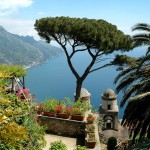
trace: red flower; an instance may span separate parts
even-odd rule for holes
[[[62,106],[58,105],[57,107],[56,105],[56,112],[59,113],[63,113],[70,114],[71,110],[69,106]]]
[[[88,123],[90,123],[95,122],[93,121],[97,118],[92,114],[88,114],[87,118],[86,119]]]
[[[59,105],[57,106],[56,107],[56,111],[59,112],[60,112],[60,111],[62,108],[63,107]]]

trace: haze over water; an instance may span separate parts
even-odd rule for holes
[[[74,76],[70,70],[66,60],[66,56],[65,55],[61,55],[61,56],[56,57],[43,64],[27,69],[27,77],[25,78],[26,82],[26,87],[29,88],[32,94],[35,94],[35,102],[42,101],[49,97],[54,98],[56,98],[60,100],[64,98],[65,97],[69,97],[73,102],[74,98],[74,94],[76,86],[76,81]],[[101,104],[101,97],[102,93],[106,91],[109,87],[115,91],[116,85],[113,84],[114,79],[117,75],[120,72],[116,71],[116,67],[108,67],[103,69],[102,69],[92,73],[87,77],[83,84],[83,87],[87,89],[91,94],[91,103],[94,107],[92,108],[97,109],[98,109],[100,104]],[[80,53],[82,54],[76,56],[73,61],[79,73],[80,72],[81,73],[84,69],[86,65],[86,62],[88,62],[89,58],[88,54],[86,54]],[[145,54],[145,52],[143,48],[139,48],[139,49],[130,52],[129,54],[135,57],[137,57]],[[121,98],[123,94],[119,92],[118,97],[118,105],[119,105]],[[123,114],[124,108],[123,109],[121,108],[119,113],[119,117],[121,118]]]

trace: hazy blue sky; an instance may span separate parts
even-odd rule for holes
[[[35,30],[34,31],[34,26],[35,20],[40,18],[52,16],[50,17],[63,16],[86,18],[103,19],[115,25],[126,34],[131,34],[131,27],[135,24],[141,22],[145,23],[149,23],[150,15],[150,0],[0,0],[0,23],[7,31],[21,35],[29,35],[33,36],[37,39],[39,39]]]

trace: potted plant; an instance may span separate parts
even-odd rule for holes
[[[63,105],[60,105],[56,106],[56,111],[57,117],[67,119],[70,117],[70,112],[71,108],[68,106]]]
[[[96,118],[94,114],[92,113],[88,114],[88,116],[86,118],[87,123],[89,124],[90,123],[94,123],[94,122]]]
[[[37,113],[38,114],[42,114],[43,110],[43,103],[39,102],[41,103],[36,104],[35,106],[35,110]]]
[[[52,98],[50,99],[46,99],[46,100],[43,104],[43,115],[50,116],[55,116],[55,111],[56,107],[59,103],[57,99]]]
[[[71,110],[70,105],[71,107],[70,103],[71,105],[71,100],[68,98],[64,98],[64,99],[59,101],[59,104],[60,105],[56,106],[56,113],[57,117],[67,119],[70,117],[70,112]]]
[[[72,108],[71,111],[71,119],[74,120],[82,121],[84,118],[84,111],[80,108]]]
[[[90,148],[94,148],[96,144],[96,142],[95,133],[88,133],[87,136],[87,147]]]
[[[93,124],[88,124],[87,123],[86,128],[87,133],[89,133],[93,132],[94,134],[95,130],[95,125]]]
[[[91,108],[91,104],[90,106],[89,102],[81,102],[80,99],[77,101],[72,103],[71,115],[72,115],[71,119],[81,121],[85,118],[84,117],[85,112]]]

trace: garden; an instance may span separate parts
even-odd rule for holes
[[[96,119],[96,115],[94,111],[91,111],[92,106],[88,103],[90,102],[83,102],[79,99],[78,101],[72,102],[71,101],[69,98],[66,98],[60,101],[54,98],[51,98],[47,99],[43,102],[38,103],[35,107],[35,110],[40,118],[41,118],[39,122],[43,124],[47,124],[48,128],[48,129],[50,132],[51,133],[55,132],[55,134],[64,132],[73,132],[69,135],[73,134],[77,134],[75,133],[76,131],[78,135],[84,135],[85,137],[85,143],[86,147],[90,148],[94,148],[96,144],[96,137],[95,132],[97,132],[95,128]],[[79,131],[79,127],[80,129],[80,134]],[[75,132],[73,131],[76,130]]]
[[[76,120],[79,121],[83,121],[85,118],[85,113],[91,109],[93,107],[87,102],[81,102],[79,98],[79,100],[75,102],[70,102],[72,101],[68,98],[66,98],[62,100],[58,100],[54,98],[50,98],[48,99],[47,99],[43,102],[41,102],[35,105],[35,111],[36,111],[38,115],[54,117],[66,119]],[[90,118],[92,122],[92,114],[88,114],[90,115],[86,118],[87,120],[88,123]]]
[[[8,90],[7,85],[14,81],[15,78],[19,78],[25,76],[25,71],[23,67],[19,66],[10,66],[0,65],[0,149],[3,150],[19,150],[28,149],[28,150],[32,149],[41,150],[46,144],[46,142],[44,138],[46,128],[41,126],[37,123],[36,116],[35,112],[32,107],[32,103],[25,100],[20,100],[19,97],[14,94],[13,86],[11,87],[9,91]]]

